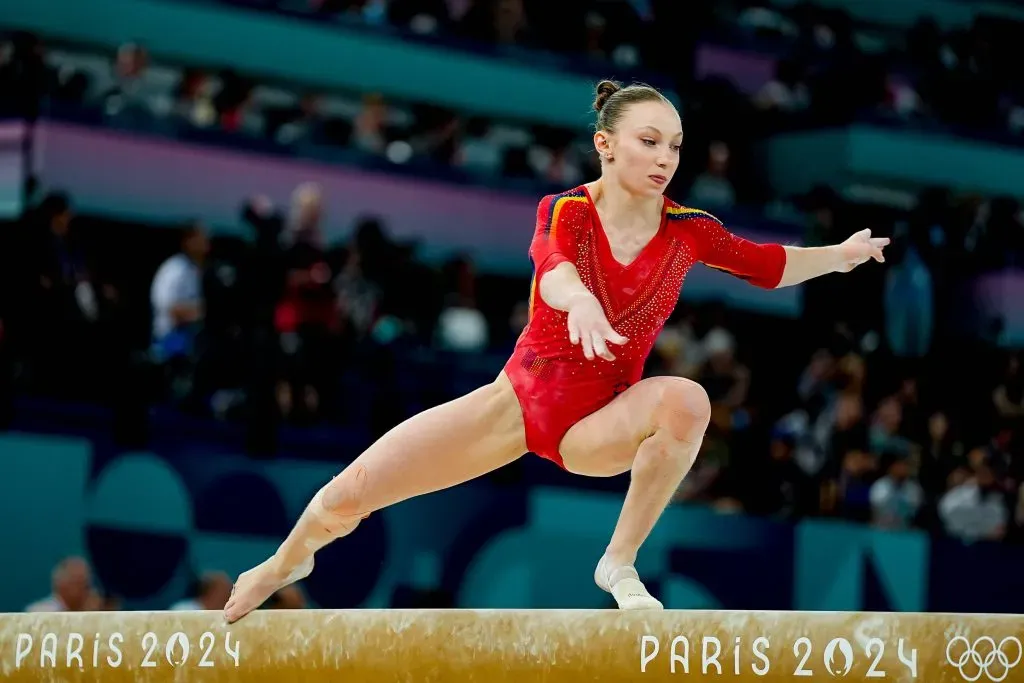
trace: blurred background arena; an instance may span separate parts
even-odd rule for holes
[[[539,197],[594,178],[599,168],[590,146],[592,85],[601,77],[646,81],[668,92],[682,110],[687,141],[670,197],[714,213],[745,237],[808,245],[834,243],[865,227],[894,239],[886,264],[790,290],[763,292],[700,266],[694,269],[647,370],[701,380],[716,406],[701,456],[638,562],[647,583],[672,608],[1024,612],[1023,373],[1016,350],[1024,341],[1024,2],[834,0],[815,4],[775,0],[33,0],[2,3],[0,59],[0,526],[0,610],[220,608],[234,575],[270,554],[314,491],[395,422],[493,379],[524,324],[530,272],[526,253]],[[490,477],[371,516],[357,533],[323,552],[310,579],[276,596],[269,607],[608,607],[589,577],[613,525],[627,481],[577,479],[536,458],[526,458]]]

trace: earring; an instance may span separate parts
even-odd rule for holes
[[[613,160],[613,156],[611,153],[607,153],[606,152],[605,157],[607,161],[611,161]]]

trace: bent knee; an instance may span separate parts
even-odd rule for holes
[[[703,387],[695,382],[683,378],[667,377],[660,379],[657,407],[655,413],[657,427],[665,429],[676,439],[686,441],[694,441],[702,437],[711,419],[711,406],[709,398]]]
[[[365,467],[360,466],[347,468],[326,485],[323,497],[323,506],[329,513],[344,518],[365,519],[372,511],[366,509],[365,492],[366,492],[368,475]]]

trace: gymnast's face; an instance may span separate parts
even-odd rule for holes
[[[594,138],[603,159],[604,174],[611,175],[631,194],[638,196],[659,196],[664,192],[678,168],[683,135],[680,117],[674,107],[662,101],[648,101],[634,104],[626,108],[613,133],[598,132]],[[608,152],[613,156],[610,163],[607,158]]]

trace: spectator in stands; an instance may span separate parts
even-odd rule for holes
[[[827,444],[826,449],[827,457],[831,460],[838,454],[868,447],[869,440],[868,436],[869,430],[864,418],[864,408],[863,397],[858,391],[846,388],[831,401],[826,409],[827,416],[820,425],[823,442]]]
[[[825,510],[837,512],[841,517],[851,520],[865,522],[870,521],[872,513],[870,499],[870,491],[876,477],[878,463],[875,455],[862,450],[851,450],[842,455],[840,470],[836,479],[827,482],[825,488]]]
[[[946,487],[946,483],[953,471],[966,465],[963,455],[963,445],[954,439],[946,412],[939,411],[932,414],[928,419],[927,437],[921,452],[920,478],[926,493],[932,495],[935,503]]]
[[[740,408],[746,403],[750,380],[750,371],[735,358],[736,344],[734,336],[723,327],[715,327],[706,334],[702,341],[703,352],[706,362],[700,373],[698,381],[706,390],[713,407],[718,407],[732,413]]]
[[[322,189],[314,183],[305,183],[294,190],[284,238],[287,245],[284,258],[287,272],[286,288],[274,315],[286,358],[286,377],[278,384],[278,402],[283,415],[291,415],[297,399],[305,417],[312,418],[318,415],[334,359],[330,349],[339,327],[338,303],[334,288],[335,274],[328,262],[321,225],[323,210]]]
[[[203,271],[210,246],[205,228],[198,221],[185,229],[182,234],[180,251],[167,259],[158,269],[153,279],[150,292],[150,300],[153,318],[151,351],[154,360],[166,368],[176,397],[180,399],[192,395],[195,368],[198,361],[199,351],[197,344],[205,316],[203,288]]]
[[[1001,540],[1006,533],[1009,515],[1004,494],[1000,487],[992,470],[986,465],[982,464],[975,469],[973,473],[960,483],[954,476],[954,484],[939,501],[939,514],[947,533],[964,541],[993,540]]]
[[[609,59],[610,53],[607,34],[608,30],[607,19],[599,12],[591,10],[586,13],[584,17],[585,36],[584,53],[591,57],[603,60]]]
[[[38,116],[41,98],[55,88],[56,76],[46,64],[44,45],[38,37],[26,32],[16,32],[12,37],[10,44],[1,46],[0,53],[0,103],[12,113],[22,115],[31,120]]]
[[[904,231],[894,236],[894,255],[891,259],[892,264],[886,269],[884,302],[886,339],[892,352],[901,358],[920,358],[926,355],[931,345],[934,326],[934,285],[931,271],[923,256],[927,246],[920,243],[920,239],[925,236]]]
[[[154,276],[151,288],[151,302],[153,313],[152,337],[157,358],[164,359],[192,354],[197,334],[205,314],[202,287],[203,270],[209,251],[209,240],[204,226],[197,221],[183,230],[180,251],[168,258],[159,268]]]
[[[241,209],[241,222],[251,230],[251,241],[242,258],[239,270],[239,286],[244,304],[241,310],[243,338],[248,344],[248,350],[245,394],[248,427],[247,440],[249,451],[255,454],[266,455],[275,452],[278,409],[276,391],[281,375],[281,348],[275,320],[276,311],[286,289],[286,257],[282,238],[285,219],[267,196],[258,195],[246,201]]]
[[[69,197],[61,193],[52,193],[44,198],[28,221],[28,243],[24,249],[21,267],[28,269],[24,284],[33,321],[29,343],[34,376],[41,386],[77,392],[90,383],[93,371],[97,370],[97,354],[104,344],[103,329],[100,324],[108,309],[108,304],[117,298],[117,290],[100,279],[91,256],[84,247],[80,232],[74,229],[74,215]]]
[[[220,128],[227,132],[254,132],[258,125],[249,117],[255,85],[250,79],[241,76],[229,69],[221,73],[221,88],[215,96],[213,102]]]
[[[417,332],[425,332],[419,339],[429,342],[428,333],[435,328],[438,306],[438,293],[434,287],[423,286],[425,282],[433,282],[436,272],[414,259],[415,243],[402,243],[394,241],[386,234],[385,227],[377,217],[367,216],[358,220],[353,237],[344,249],[344,265],[336,284],[343,336],[346,342],[360,343],[371,339],[374,343],[386,346],[397,341],[410,341]]]
[[[388,112],[386,103],[382,96],[375,94],[364,96],[362,109],[356,118],[351,140],[354,147],[362,151],[382,155],[386,149],[388,141],[387,120]]]
[[[568,132],[546,127],[540,127],[536,137],[537,143],[532,151],[535,166],[539,177],[555,186],[575,186],[584,181],[583,175],[573,151],[574,136]]]
[[[414,131],[409,142],[417,156],[448,166],[455,161],[458,143],[458,135],[461,125],[459,117],[452,111],[434,106],[414,106],[416,123]]]
[[[463,36],[483,42],[522,47],[536,45],[537,41],[527,21],[523,0],[475,0],[468,11],[462,18],[458,30]]]
[[[212,102],[207,93],[207,86],[209,82],[208,74],[204,70],[193,68],[185,68],[182,73],[180,80],[173,93],[170,112],[171,116],[192,125],[199,127],[206,127],[212,125],[216,119],[216,114]]]
[[[482,117],[472,117],[464,122],[454,160],[455,165],[469,171],[483,175],[496,175],[500,172],[502,164],[502,148],[493,140],[489,139],[490,131],[490,123]]]
[[[154,100],[164,93],[145,77],[150,62],[148,52],[143,46],[129,42],[119,48],[113,67],[113,87],[102,95],[107,113],[128,119],[151,116],[154,112],[153,107]]]
[[[835,390],[834,382],[836,374],[836,360],[833,354],[826,348],[820,348],[813,353],[810,361],[801,374],[798,384],[797,393],[800,400],[805,403],[815,399],[827,400]]]
[[[805,211],[805,229],[803,239],[805,246],[822,246],[830,243],[839,237],[840,230],[836,220],[842,215],[843,201],[831,187],[817,186],[798,199],[799,207]],[[803,290],[803,318],[810,323],[815,334],[820,334],[832,326],[836,319],[835,294],[838,284],[827,278],[823,278],[806,283]]]
[[[869,432],[870,446],[874,453],[898,453],[909,454],[911,442],[902,435],[903,421],[903,407],[897,397],[891,396],[881,401],[873,417]]]
[[[294,105],[264,109],[263,114],[265,125],[264,131],[267,137],[283,144],[290,144],[300,140],[312,142],[317,142],[321,139],[323,122],[321,111],[321,99],[314,93],[305,93],[299,99],[298,103]]]
[[[38,210],[44,232],[41,236],[42,243],[37,243],[36,261],[39,287],[53,295],[51,312],[64,318],[95,320],[99,314],[97,293],[89,258],[76,234],[71,230],[74,217],[69,197],[61,193],[54,193],[43,199]]]
[[[1009,356],[1004,377],[993,392],[992,399],[995,410],[1000,417],[1021,420],[1024,416],[1024,374],[1021,370],[1020,357],[1016,352]]]
[[[442,349],[463,352],[480,352],[487,348],[489,341],[489,330],[487,320],[479,309],[476,296],[476,277],[472,262],[468,258],[460,257],[450,262],[445,271],[450,284],[447,300],[439,316],[436,332],[438,344]]]
[[[660,334],[655,343],[653,360],[657,363],[655,374],[667,374],[691,379],[695,379],[703,366],[705,358],[705,350],[695,331],[696,318],[692,311],[681,312],[677,308],[677,319],[667,324]]]
[[[730,152],[728,146],[720,141],[713,141],[709,147],[707,167],[695,180],[690,189],[688,201],[691,205],[712,209],[727,209],[734,206],[737,200],[735,189],[728,176]]]
[[[375,221],[363,221],[357,229],[356,238],[347,252],[345,262],[335,282],[341,321],[344,331],[352,340],[363,340],[370,335],[380,315],[383,293],[382,287],[374,278],[374,257],[359,245],[366,246],[368,231],[377,230]],[[366,272],[369,265],[370,272]]]
[[[251,231],[251,248],[247,252],[241,267],[240,279],[247,308],[243,316],[248,322],[247,332],[253,332],[252,327],[265,327],[272,328],[276,309],[284,292],[285,270],[283,236],[285,220],[268,197],[259,195],[246,201],[242,207],[241,220]]]
[[[1021,473],[1020,462],[1014,458],[1014,421],[1005,419],[997,419],[993,435],[985,446],[976,450],[977,454],[973,451],[967,457],[974,468],[982,464],[987,465],[992,471],[999,485],[1005,492],[1010,493],[1016,490]]]
[[[805,82],[804,68],[797,60],[785,58],[777,61],[775,77],[763,86],[755,98],[755,105],[763,111],[794,113],[806,110],[810,104],[810,92]]]
[[[905,437],[915,444],[924,442],[927,434],[927,423],[928,417],[923,407],[917,377],[907,376],[902,381],[894,397],[900,404],[902,415],[901,431]]]
[[[747,478],[751,502],[749,511],[756,514],[766,514],[784,519],[795,520],[816,512],[818,505],[818,490],[813,478],[807,475],[793,459],[797,435],[782,428],[776,428],[772,433],[767,461],[764,466],[753,470]]]
[[[101,601],[99,593],[94,589],[91,569],[88,563],[82,557],[70,557],[61,561],[55,568],[52,574],[52,592],[50,596],[32,603],[25,608],[25,612],[69,612],[92,611],[99,609]]]
[[[924,503],[924,493],[922,487],[912,475],[912,467],[909,459],[901,456],[889,457],[887,473],[872,485],[870,491],[870,501],[872,512],[872,523],[879,528],[888,529],[907,529],[913,525]]]
[[[182,600],[171,605],[170,610],[175,611],[217,611],[223,608],[230,596],[232,588],[232,581],[225,572],[216,571],[203,573],[199,578],[193,592],[193,597]]]

